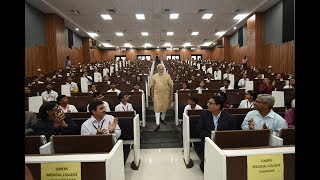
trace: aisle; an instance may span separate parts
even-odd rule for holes
[[[200,169],[199,166],[200,161],[194,150],[192,148],[191,151],[190,156],[194,163],[194,167],[187,169],[185,166],[182,153],[182,148],[164,148],[160,149],[141,149],[141,154],[140,152],[141,160],[139,170],[135,171],[130,168],[130,165],[133,160],[133,154],[131,149],[131,151],[125,165],[125,179],[128,180],[176,180],[180,179],[187,180],[203,180],[203,174]]]

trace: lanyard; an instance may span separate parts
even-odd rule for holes
[[[121,106],[123,107],[121,108],[125,111],[128,111],[128,107],[128,105],[126,106],[127,108],[126,107],[127,110],[125,110],[125,106]]]
[[[99,127],[98,125],[98,128],[94,125],[92,121],[93,128],[94,127],[97,131],[98,129],[99,128],[100,129],[101,129],[105,120],[103,120],[101,124],[100,128]]]
[[[253,103],[251,103],[250,107],[249,107],[249,103],[248,105],[249,101],[247,101],[247,108],[251,108],[252,108]]]

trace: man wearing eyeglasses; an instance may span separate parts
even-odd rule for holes
[[[225,100],[222,96],[217,95],[213,95],[209,100],[207,104],[208,108],[207,110],[202,111],[198,125],[200,132],[201,143],[200,144],[200,160],[201,158],[200,168],[203,173],[204,169],[204,147],[205,137],[211,137],[211,131],[232,130],[234,129],[234,123],[233,123],[231,114],[227,113],[228,112],[223,111]]]
[[[111,115],[106,114],[105,111],[105,107],[102,101],[95,101],[89,105],[89,109],[91,116],[91,117],[82,124],[81,129],[81,135],[92,135],[107,134],[111,134],[117,139],[119,138],[121,134],[121,130],[118,124],[118,119]]]
[[[249,112],[248,112],[241,126],[242,130],[251,130],[266,129],[270,129],[274,132],[275,132],[280,129],[284,128],[288,128],[288,126],[287,121],[278,114],[276,113],[272,110],[275,100],[275,99],[272,95],[268,94],[259,94],[256,99],[254,103],[254,108],[257,110],[253,110]]]

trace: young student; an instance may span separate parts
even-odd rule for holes
[[[128,102],[129,100],[129,95],[125,93],[121,92],[123,93],[120,93],[118,96],[119,101],[120,99],[120,103],[115,107],[115,111],[134,111],[132,104]]]
[[[187,110],[192,110],[203,109],[199,104],[198,106],[198,101],[199,101],[197,97],[190,97],[188,100],[188,105],[185,106],[184,111],[185,114],[188,114],[187,112],[189,111]]]

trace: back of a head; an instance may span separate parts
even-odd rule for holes
[[[93,92],[92,95],[94,98],[100,95],[101,95],[101,93],[97,91],[98,92]]]

